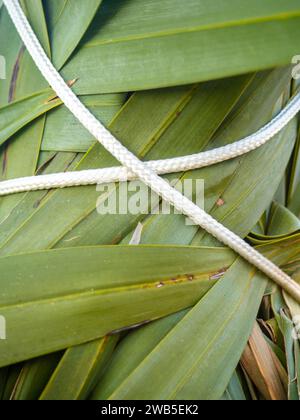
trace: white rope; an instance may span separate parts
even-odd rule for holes
[[[192,221],[200,226],[219,240],[230,247],[272,279],[300,303],[300,286],[273,263],[258,252],[243,240],[221,224],[172,187],[155,173],[152,168],[142,162],[122,145],[90,112],[80,101],[64,81],[52,64],[42,48],[19,4],[18,0],[3,0],[22,39],[36,64],[45,78],[60,98],[74,115],[91,134],[126,168],[166,201],[173,205],[176,209],[189,217]],[[295,115],[299,100],[296,96],[294,101],[293,112],[276,120],[280,131],[288,122],[290,117]],[[272,138],[277,132],[271,124],[264,129],[268,132],[268,138]],[[261,134],[257,133],[254,137],[259,143]]]
[[[240,156],[250,152],[265,144],[273,138],[277,134],[296,116],[300,109],[300,93],[298,93],[280,113],[267,125],[257,132],[241,140],[229,145],[205,152],[176,158],[145,162],[147,166],[159,175],[180,172],[197,169],[208,166]],[[0,182],[0,196],[8,195],[18,193],[39,190],[45,190],[77,186],[129,181],[136,179],[136,175],[131,171],[124,167],[113,167],[101,169],[67,172],[45,175],[27,177],[4,181]]]

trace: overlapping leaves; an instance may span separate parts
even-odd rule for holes
[[[234,372],[252,329],[266,287],[266,279],[195,226],[187,226],[182,215],[145,215],[146,207],[137,215],[99,215],[95,207],[100,194],[93,186],[60,191],[31,193],[0,198],[0,258],[1,276],[0,313],[6,315],[11,336],[6,342],[0,342],[0,365],[5,366],[44,354],[48,356],[0,370],[0,394],[4,399],[87,399],[94,388],[92,398],[158,398],[242,399],[257,396],[250,382],[261,383],[246,372]],[[291,92],[290,68],[252,74],[246,73],[289,63],[292,55],[299,53],[299,1],[188,1],[189,5],[177,0],[129,0],[50,1],[23,0],[23,7],[47,53],[85,103],[127,147],[145,160],[184,155],[227,144],[259,128],[284,105]],[[265,244],[262,250],[297,279],[299,262],[299,193],[299,133],[296,119],[268,145],[244,157],[209,168],[177,175],[177,179],[205,179],[205,209],[242,237],[248,236],[253,245]],[[0,11],[0,51],[7,59],[7,79],[1,82],[0,98],[1,148],[2,179],[38,173],[112,166],[118,163],[82,129],[48,88],[20,41],[3,7]],[[273,303],[274,319],[267,321],[282,332],[267,342],[282,360],[288,355],[287,368],[290,380],[288,397],[296,399],[299,385],[293,381],[299,365],[299,346],[290,340],[294,307],[290,301],[281,301],[277,291]],[[143,223],[141,244],[196,245],[202,248],[146,247],[89,247],[93,245],[128,244],[139,220]],[[167,317],[131,332],[124,338],[118,334],[102,338],[105,334],[162,317]],[[72,345],[63,356],[55,352]],[[232,78],[198,83],[237,74]],[[269,285],[265,293],[274,292],[274,287]],[[280,203],[272,203],[275,193]]]

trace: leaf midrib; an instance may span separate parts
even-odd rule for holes
[[[56,16],[56,20],[53,23],[53,28],[55,28],[65,12],[67,5],[69,2],[69,0],[64,0],[64,3],[61,10],[60,11],[57,17]]]
[[[40,305],[48,303],[60,303],[64,301],[75,301],[84,297],[86,298],[103,296],[115,294],[123,292],[132,292],[140,290],[158,289],[159,284],[163,282],[163,289],[169,286],[178,286],[180,285],[200,283],[204,280],[209,281],[211,276],[215,275],[215,270],[214,272],[199,274],[193,274],[194,278],[192,281],[183,276],[176,279],[176,282],[172,280],[160,280],[162,279],[147,283],[141,283],[134,285],[123,285],[118,287],[99,289],[92,290],[84,291],[74,292],[74,293],[49,296],[40,299],[36,298],[25,302],[21,302],[18,304],[14,303],[8,304],[4,306],[0,306],[1,311],[14,308],[19,310],[34,305]],[[211,280],[212,286],[217,281]]]
[[[136,41],[147,39],[174,36],[187,33],[201,32],[243,26],[248,26],[256,24],[265,23],[269,23],[284,20],[288,20],[295,19],[300,17],[300,10],[291,13],[285,12],[271,16],[252,18],[215,23],[198,26],[190,27],[177,28],[172,30],[159,31],[152,33],[148,33],[131,35],[117,38],[113,38],[94,41],[95,42],[91,41],[82,46],[82,49],[89,48],[97,47],[102,45],[106,45],[125,42]]]
[[[176,325],[175,328],[170,331],[163,339],[143,361],[131,372],[130,376],[125,379],[111,395],[108,399],[113,400],[120,390],[125,386],[128,379],[134,375],[139,369],[143,367],[154,352],[161,351],[162,347],[167,340],[172,335],[176,334]],[[216,334],[210,341],[199,357],[198,356],[197,361],[189,371],[184,376],[184,377],[180,383],[186,382],[185,379],[189,374],[192,369],[193,369],[195,364],[198,364],[201,359],[209,349],[211,344],[215,341],[215,339],[218,334]],[[220,331],[223,329],[234,315],[234,309],[230,314],[229,319],[224,321],[220,329]],[[248,286],[246,283],[244,291],[249,288],[250,288],[252,280],[256,273],[256,270],[254,270],[253,278],[250,274]],[[241,304],[244,298],[244,292],[243,295],[236,306],[238,308]],[[177,391],[175,391],[168,399],[174,399],[174,396],[176,396]],[[189,314],[185,315],[189,317]],[[183,318],[181,322],[185,319]],[[181,385],[179,383],[178,387]]]

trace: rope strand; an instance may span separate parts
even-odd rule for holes
[[[90,133],[131,173],[141,180],[155,192],[181,212],[220,241],[227,245],[248,261],[259,269],[285,290],[300,303],[300,286],[273,263],[258,252],[243,240],[221,224],[172,187],[164,180],[157,175],[151,167],[142,162],[132,153],[123,146],[90,112],[81,102],[65,82],[54,67],[42,48],[19,4],[18,0],[4,0],[6,7],[23,41],[36,64],[45,78],[66,106]],[[250,138],[258,144],[273,137],[296,115],[300,107],[300,96],[297,95],[286,110],[282,113],[272,122]],[[240,151],[244,153],[247,152],[242,143]]]
[[[228,145],[208,151],[186,156],[170,159],[146,162],[147,166],[159,175],[181,172],[198,169],[222,162],[243,155],[260,147],[272,139],[296,116],[300,109],[300,92],[294,96],[294,97],[284,109],[269,123],[257,132],[243,139]],[[45,190],[77,186],[129,181],[136,179],[136,175],[131,171],[124,167],[113,167],[103,169],[68,172],[20,178],[0,182],[0,196],[8,195],[18,193],[39,190]]]

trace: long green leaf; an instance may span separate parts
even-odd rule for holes
[[[41,146],[41,150],[46,151],[61,151],[86,152],[96,143],[95,139],[67,109],[65,106],[47,114],[47,118]],[[90,110],[105,126],[109,125],[125,102],[126,98],[125,94],[113,94],[109,95],[101,95],[81,96],[80,99]]]
[[[153,247],[143,248],[131,247],[78,248],[0,258],[1,282],[0,313],[6,318],[8,339],[0,341],[0,366],[35,357],[99,338],[114,330],[164,316],[195,304],[216,282],[216,273],[231,265],[235,257],[231,251],[224,249],[203,249],[175,248],[165,249]],[[23,294],[18,293],[21,281]]]
[[[2,180],[26,176],[34,175],[37,169],[37,163],[39,159],[40,149],[44,134],[46,118],[42,117],[10,140],[9,146],[0,151],[0,157],[2,165],[2,171],[1,176]],[[11,47],[12,62],[11,77],[7,80],[8,98],[8,102],[33,94],[47,87],[47,83],[42,76],[25,48],[16,43],[12,43]],[[62,22],[66,19],[67,24],[64,28],[63,34],[60,25],[51,28],[51,38],[56,37],[58,32],[63,35],[63,39],[67,40],[70,45],[72,42],[71,32],[77,38],[74,41],[74,49],[89,25],[94,13],[91,9],[96,10],[99,4],[99,0],[93,0],[90,8],[82,7],[78,8],[78,1],[67,2],[66,9],[67,13]],[[46,31],[41,1],[34,8],[34,1],[24,1],[26,11],[40,39],[46,39]],[[0,221],[5,220],[13,209],[20,201],[23,195],[3,198],[0,208]],[[3,39],[8,39],[17,37],[15,28],[11,25],[6,13],[3,13],[5,22],[3,29]],[[71,30],[68,20],[74,12],[78,21],[77,30],[79,25],[82,24],[80,31],[77,33]],[[55,45],[51,45],[52,49],[51,53],[54,54],[58,53],[57,49],[61,50],[61,42]],[[64,46],[69,48],[66,43]],[[49,55],[51,51],[47,51]],[[59,2],[56,2],[57,7]]]
[[[42,0],[21,0],[21,4],[24,11],[31,25],[41,44],[50,58],[51,56],[51,50],[49,40],[47,26],[43,6]]]
[[[246,236],[262,214],[274,195],[290,155],[294,142],[295,127],[293,123],[286,133],[282,133],[273,143],[266,146],[249,155],[218,165],[185,174],[183,179],[205,179],[205,209],[229,228],[241,236]],[[281,89],[278,85],[278,75],[277,71],[268,75],[260,76],[251,84],[230,116],[211,141],[212,147],[225,145],[237,138],[247,135],[263,124],[269,118],[270,110],[275,103]],[[143,231],[141,243],[168,243],[187,244],[192,243],[196,245],[207,243],[211,244],[211,238],[196,227],[186,226],[184,218],[179,215],[166,216],[156,215],[147,219]],[[85,240],[88,244],[92,240],[99,240],[102,234],[97,227],[97,215],[92,215],[71,232],[64,240],[79,236],[78,242]],[[273,169],[270,165],[270,155],[273,151],[273,146],[277,150],[272,163],[277,169],[273,173]],[[261,180],[263,173],[268,181]],[[119,220],[114,218],[114,227]],[[61,240],[60,247],[65,242]],[[257,109],[257,102],[261,104]],[[269,175],[272,170],[271,180]],[[242,188],[245,184],[248,188]],[[115,232],[115,238],[119,232]],[[285,73],[280,71],[281,76]],[[73,243],[77,243],[76,238]]]
[[[272,206],[272,212],[270,216],[269,224],[268,229],[268,235],[271,236],[290,235],[300,230],[300,220],[292,213],[286,208],[276,203]]]
[[[209,400],[220,399],[224,392],[238,362],[251,331],[263,294],[266,283],[261,275],[255,274],[255,270],[244,262],[238,261],[223,278],[176,326],[149,355],[144,361],[109,398],[118,400],[137,399],[196,399]]]
[[[69,0],[65,1],[57,0],[44,0],[44,5],[47,17],[49,35],[53,54],[52,59],[56,68],[61,68],[73,52],[76,47],[85,33],[96,13],[102,1],[103,0],[86,0],[83,2],[76,0]]]
[[[8,339],[0,342],[0,366],[35,357],[104,336],[111,331],[164,316],[195,304],[215,283],[226,269],[233,263],[235,256],[232,251],[222,248],[158,247],[101,247],[75,248],[0,258],[1,273],[5,273],[2,278],[0,312],[7,320]],[[278,264],[283,265],[292,257],[299,260],[299,239],[291,248],[291,241],[276,243],[274,247],[269,245],[260,249]],[[21,297],[17,292],[22,281],[23,291]],[[28,332],[24,336],[24,328]],[[62,316],[65,321],[61,324]]]
[[[285,312],[286,306],[279,292],[278,292],[272,296],[272,306],[279,325],[284,338],[284,343],[289,377],[289,381],[288,392],[289,400],[299,400],[299,396],[298,391],[297,382],[296,365],[294,355],[294,325]]]
[[[246,400],[246,396],[242,387],[238,374],[235,372],[228,386],[223,398],[224,400],[233,401],[242,401]]]
[[[136,331],[129,333],[119,346],[104,376],[99,382],[92,395],[92,399],[99,400],[107,399],[127,378],[140,365],[142,365],[155,346],[158,346],[160,341],[163,339],[167,332],[177,324],[188,311],[182,313],[173,315],[169,317],[155,322]],[[278,251],[274,254],[274,245],[268,245],[258,248],[262,252],[273,259],[276,264],[281,265],[288,260],[300,258],[300,245],[298,236],[298,240],[292,239],[287,239],[281,240],[276,243],[276,249],[278,246]],[[226,398],[235,399],[232,394],[230,386],[226,391]],[[238,387],[236,398],[241,398],[241,394]],[[220,379],[220,375],[215,378],[216,384]]]
[[[139,90],[193,83],[260,70],[291,63],[291,58],[299,52],[300,26],[300,8],[297,0],[235,0],[185,0],[130,0],[125,2],[120,0],[106,0],[101,7],[94,24],[75,55],[62,71],[67,79],[79,78],[77,92],[83,94]]]
[[[206,146],[210,138],[236,102],[250,78],[242,78],[232,81],[228,80],[197,87],[191,87],[171,89],[167,91],[160,91],[140,93],[131,99],[113,122],[110,128],[130,149],[141,157],[160,158],[170,153],[170,147],[177,137],[177,153],[194,152]],[[13,253],[26,249],[30,250],[53,246],[61,239],[75,226],[90,213],[94,211],[100,194],[92,187],[75,188],[56,192],[27,220],[23,218],[20,232],[16,231],[15,216],[22,217],[17,210],[5,223],[2,227],[2,237],[0,242],[4,245],[11,233],[15,231],[14,236],[10,238],[2,252]],[[92,216],[92,222],[88,228],[91,235],[89,239],[93,244],[93,236],[98,237],[98,243],[115,242],[115,238],[119,238],[130,230],[130,225],[134,226],[139,217],[130,215],[100,216],[95,212]],[[86,156],[77,168],[82,169],[110,166],[117,163],[101,146],[96,145]],[[182,132],[182,124],[191,120],[188,111],[177,114],[189,103],[192,110],[192,116],[197,116],[206,107],[208,103],[212,104],[208,115],[213,115],[217,111],[216,117],[211,121],[207,119],[197,119],[191,127],[191,132],[186,132],[185,137],[189,142],[183,142],[183,138],[178,137],[177,127]],[[53,210],[56,215],[56,221],[51,230],[41,236],[39,226],[43,225],[45,216],[49,222],[49,213]],[[83,234],[76,234],[65,239],[69,245],[78,244],[73,238],[81,238]],[[167,138],[163,135],[169,127],[171,131]],[[36,237],[34,241],[28,238],[32,235]],[[25,228],[28,233],[24,234]]]
[[[44,358],[40,358],[27,362],[22,369],[19,376],[13,391],[11,398],[13,400],[37,400],[39,396],[57,365],[59,361],[60,354],[51,354]]]
[[[15,365],[8,367],[7,372],[7,376],[6,381],[3,392],[2,398],[5,402],[6,401],[10,400],[13,393],[14,388],[18,378],[22,369],[22,364],[17,364],[19,365]]]
[[[52,101],[53,95],[53,90],[48,89],[29,97],[12,103],[7,106],[0,109],[0,145],[1,145],[11,138],[14,134],[29,123],[50,110],[60,105],[61,101],[57,99]]]
[[[295,194],[294,194],[292,202],[290,203],[289,208],[299,219],[300,217],[300,182],[295,189]]]
[[[94,387],[106,366],[116,345],[119,338],[117,334],[93,342],[72,348],[68,349],[57,367],[41,396],[39,400],[86,400],[91,391]]]
[[[145,358],[174,327],[186,314],[188,310],[185,310],[153,322],[134,331],[128,334],[121,342],[114,353],[113,357],[102,378],[98,383],[91,396],[91,399],[96,400],[106,400],[142,362]]]
[[[15,41],[19,39],[14,27],[11,23],[9,17],[4,14],[4,18],[7,21],[3,27],[3,39],[6,40],[12,38],[13,42],[9,47],[13,50],[8,54],[12,61],[10,69],[11,73],[5,84],[8,94],[5,103],[9,103],[40,92],[48,87],[48,85],[34,63],[24,46]],[[0,149],[0,154],[2,166],[2,170],[0,176],[2,180],[33,175],[35,172],[39,154],[42,135],[44,128],[45,118],[43,115],[33,123],[25,128],[22,132],[18,132],[15,136],[11,137],[10,141],[4,148]],[[19,196],[3,198],[0,208],[0,221],[4,220],[19,201]],[[42,31],[44,26],[41,20],[41,15],[43,19],[43,11],[39,2],[35,11],[32,3],[29,7],[29,15]],[[38,33],[42,38],[45,34],[40,32]]]

